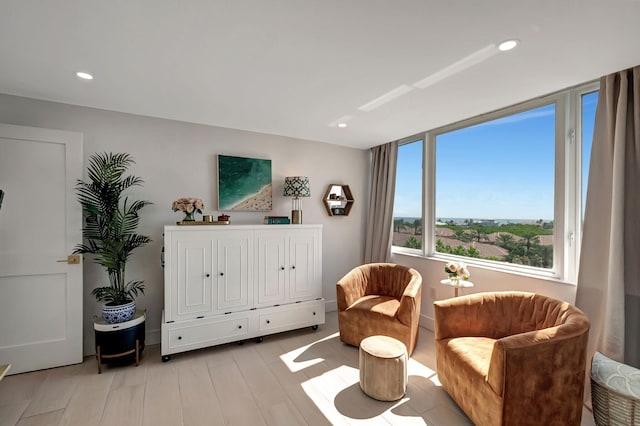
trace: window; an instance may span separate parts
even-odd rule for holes
[[[585,199],[590,151],[598,92],[597,85],[592,84],[551,95],[466,121],[426,132],[423,141],[412,140],[399,146],[397,170],[396,199],[394,207],[394,252],[410,251],[437,258],[464,257],[468,263],[483,264],[492,268],[575,281],[582,213]],[[423,202],[414,187],[422,194],[422,185],[415,185],[419,178],[425,185],[424,215],[418,220],[404,208],[408,199],[416,203]],[[422,151],[425,168],[414,158]]]
[[[399,145],[397,163],[395,196],[394,201],[393,246],[400,247],[420,253],[423,246],[423,216],[422,212],[423,200],[422,196],[423,190],[422,180],[423,174],[423,141],[411,139]]]
[[[435,139],[435,222],[436,252],[539,267],[551,268],[553,264],[554,177],[555,141],[555,105],[551,104],[456,130],[436,134]]]
[[[581,174],[582,184],[581,192],[582,196],[582,220],[584,220],[584,210],[586,199],[586,195],[592,143],[593,135],[593,130],[595,122],[595,114],[598,97],[598,91],[581,94],[581,117],[582,151],[582,176]]]

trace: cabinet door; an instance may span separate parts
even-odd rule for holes
[[[253,296],[249,289],[253,285],[252,254],[253,244],[253,232],[231,232],[220,232],[217,236],[217,269],[216,290],[217,298],[213,313],[226,313],[250,308],[253,301]]]
[[[288,262],[286,256],[288,239],[286,233],[279,231],[258,231],[256,234],[257,256],[256,274],[255,278],[257,285],[257,299],[256,303],[258,307],[271,306],[285,302],[286,298],[286,278]]]
[[[289,299],[292,301],[309,300],[315,298],[321,297],[322,288],[321,275],[320,248],[320,239],[319,232],[312,230],[295,230],[290,232],[289,243]]]
[[[194,238],[194,234],[186,236],[176,236],[174,243],[174,259],[171,266],[175,285],[171,285],[171,298],[169,309],[171,315],[168,319],[173,320],[190,319],[207,314],[211,311],[213,299],[212,290],[213,270],[213,260],[215,256],[215,247],[210,238]]]

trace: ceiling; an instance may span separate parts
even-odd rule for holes
[[[582,83],[616,71],[640,64],[640,0],[196,0],[186,1],[164,0],[2,0],[0,7],[0,93],[10,94],[123,112],[294,137],[364,149]],[[500,41],[513,38],[521,40],[517,48],[506,53],[493,49]],[[94,81],[82,81],[74,75],[77,70],[93,73]],[[337,128],[337,122],[346,122],[347,128]]]

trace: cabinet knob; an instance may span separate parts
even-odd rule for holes
[[[285,269],[284,266],[281,266],[280,269],[283,270]]]
[[[270,320],[266,320],[266,323],[269,324],[270,324]]]
[[[242,329],[242,325],[238,325],[238,329]]]
[[[316,312],[313,312],[314,317],[316,314]]]
[[[211,276],[209,275],[211,274],[207,273],[205,275],[207,278]]]
[[[293,266],[290,268],[295,269],[295,265],[291,265]]]
[[[181,340],[182,338],[182,336],[178,336],[178,340]]]
[[[221,276],[224,276],[224,273],[222,272],[221,271],[219,275]]]

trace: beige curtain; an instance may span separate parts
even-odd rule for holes
[[[391,252],[393,224],[393,207],[395,188],[396,165],[398,142],[392,142],[370,149],[372,154],[369,202],[365,248],[365,263],[380,262],[386,262],[390,260]]]
[[[587,357],[588,361],[597,350],[621,362],[640,367],[640,342],[638,328],[640,324],[640,66],[602,78],[596,115],[584,223],[576,303],[590,318],[591,327]]]

